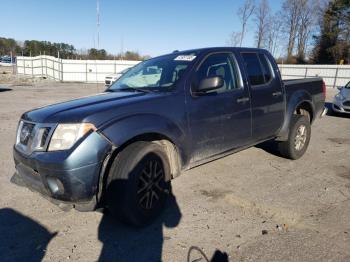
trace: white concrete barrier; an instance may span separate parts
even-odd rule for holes
[[[105,75],[116,73],[133,66],[139,63],[141,61],[113,60],[77,60],[61,59],[50,56],[43,56],[29,57],[17,57],[17,73],[19,74],[30,75],[34,77],[47,77],[58,81],[77,82],[89,82],[93,83],[100,82],[104,82]]]
[[[286,64],[288,65],[279,65],[280,71],[283,79],[285,80],[290,79],[294,79],[316,77],[322,77],[324,80],[328,88],[333,88],[343,86],[350,81],[350,65],[292,65]]]
[[[113,60],[76,60],[60,59],[50,56],[46,56],[31,57],[17,57],[17,73],[19,74],[30,75],[34,77],[46,77],[60,81],[83,82],[103,82],[106,75],[122,71],[122,70],[135,65],[141,61]],[[350,65],[292,65],[287,64],[283,65],[279,65],[280,70],[283,80],[316,77],[322,77],[324,80],[328,88],[333,88],[343,86],[350,81]]]

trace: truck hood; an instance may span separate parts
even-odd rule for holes
[[[38,123],[71,123],[88,122],[92,123],[97,127],[112,118],[116,117],[118,113],[123,115],[121,108],[129,107],[135,103],[146,102],[158,97],[164,96],[164,94],[160,93],[118,92],[106,92],[95,95],[76,99],[65,102],[50,105],[35,109],[31,111],[27,112],[22,115],[22,119]]]

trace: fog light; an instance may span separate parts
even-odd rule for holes
[[[47,180],[47,182],[51,192],[54,194],[59,195],[64,194],[64,187],[62,183],[59,179],[52,177],[48,177]]]

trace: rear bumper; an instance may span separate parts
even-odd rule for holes
[[[94,132],[87,137],[72,149],[68,151],[46,152],[35,152],[28,156],[25,155],[14,147],[13,154],[15,163],[16,171],[11,181],[15,183],[26,187],[41,194],[56,204],[69,205],[78,205],[88,207],[83,209],[93,209],[96,204],[96,195],[99,183],[99,177],[103,161],[108,154],[111,148],[110,143],[100,135]]]

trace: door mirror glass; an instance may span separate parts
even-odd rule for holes
[[[198,88],[194,91],[197,93],[203,93],[221,88],[224,84],[224,81],[222,77],[220,76],[215,76],[213,77],[209,77],[202,80],[200,82]]]

